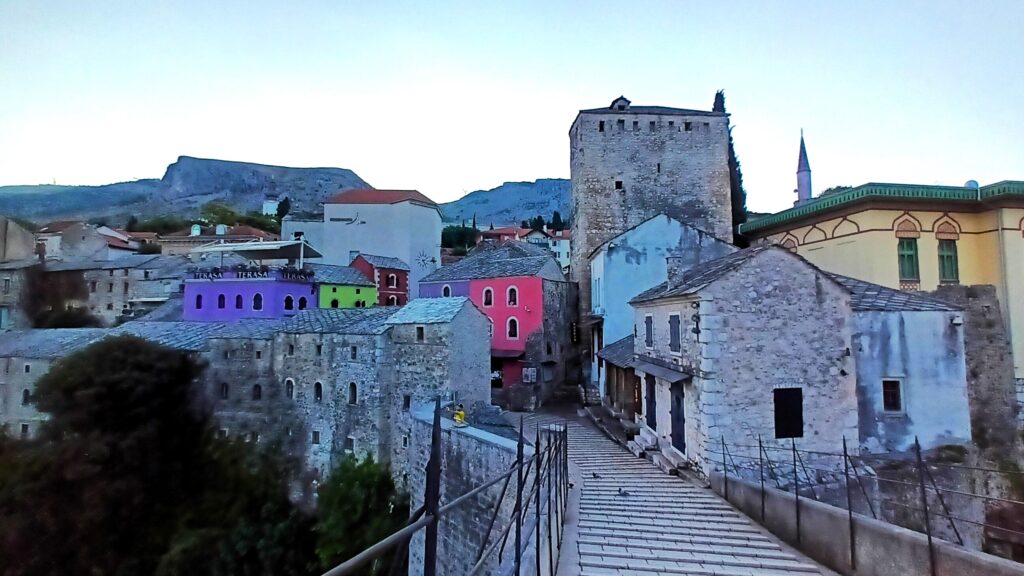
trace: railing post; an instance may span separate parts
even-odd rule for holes
[[[554,576],[554,560],[553,533],[555,526],[553,523],[557,517],[555,509],[553,489],[553,482],[555,447],[552,436],[552,431],[549,427],[545,444],[549,459],[547,481],[546,497],[548,509],[548,518],[546,523],[548,528],[547,539],[549,559],[549,575]]]
[[[758,438],[758,444],[759,456],[758,454],[760,480],[761,520],[763,524],[765,520],[765,500],[766,496],[765,492],[763,458],[763,448],[761,435],[759,433]]]
[[[850,548],[850,565],[852,570],[856,570],[855,536],[852,506],[852,501],[850,485],[848,452],[846,439],[844,435],[843,442],[843,455],[844,465],[845,487],[848,515],[849,544]]]
[[[728,467],[725,454],[726,454],[724,435],[721,437],[722,451],[723,474],[724,490],[724,497],[726,501],[728,501],[729,495],[728,471]]]
[[[801,543],[801,527],[799,483],[799,479],[797,467],[797,454],[795,446],[795,438],[791,438],[791,442],[793,461],[793,476],[794,484],[795,506],[796,534],[796,540],[798,544]]]
[[[440,494],[441,452],[441,399],[438,395],[435,406],[431,442],[431,450],[427,468],[424,502],[424,513],[432,520],[426,525],[423,572],[424,576],[436,576],[437,564],[438,529],[439,521],[438,514]]]
[[[932,576],[936,576],[935,551],[930,527],[928,506],[924,478],[923,464],[921,454],[921,448],[917,437],[915,435],[915,451],[919,480],[921,501],[925,519],[924,525],[928,543],[930,572]]]
[[[541,449],[541,440],[539,426],[538,424],[536,431],[535,440],[535,454],[538,460],[535,495],[536,500],[535,507],[535,555],[536,575],[541,576],[541,519],[542,515],[541,486],[543,481],[544,467],[544,457],[545,455]]]
[[[517,488],[514,514],[515,528],[514,575],[520,576],[521,560],[522,538],[522,501],[524,480],[523,475],[524,449],[523,438],[523,431],[524,419],[521,415],[517,445]]]

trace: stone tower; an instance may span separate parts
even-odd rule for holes
[[[632,106],[629,100],[620,96],[607,107],[580,111],[569,131],[572,204],[572,239],[571,278],[578,283],[580,319],[584,322],[591,312],[591,281],[588,261],[591,252],[602,243],[658,214],[664,214],[705,231],[727,242],[732,242],[732,222],[728,157],[729,119],[726,113],[653,106]]]
[[[812,199],[811,173],[802,130],[801,131],[800,147],[799,154],[797,176],[797,198],[796,205],[802,204]]]

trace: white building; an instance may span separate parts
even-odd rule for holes
[[[347,266],[360,253],[397,258],[410,265],[409,290],[411,299],[417,297],[419,280],[440,266],[442,220],[437,204],[416,190],[403,190],[352,189],[338,193],[324,203],[324,212],[321,220],[305,215],[284,218],[281,237],[288,238],[299,232],[324,255],[321,263]]]

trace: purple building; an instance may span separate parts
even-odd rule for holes
[[[419,287],[419,298],[425,298],[452,297],[470,297],[470,280],[460,280],[455,281],[428,283],[421,283]]]
[[[316,308],[318,303],[317,285],[313,273],[292,268],[251,267],[247,269],[222,270],[215,268],[195,270],[185,281],[183,319],[187,321],[226,321],[241,318],[279,318],[292,315],[303,309]]]

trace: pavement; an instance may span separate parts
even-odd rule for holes
[[[588,419],[564,408],[560,411],[525,415],[526,430],[552,423],[565,423],[568,427],[571,489],[557,576],[646,576],[660,574],[681,574],[711,576],[737,576],[828,575],[833,573],[785,545],[710,490],[678,477],[667,475],[646,460],[636,457],[596,428]]]

